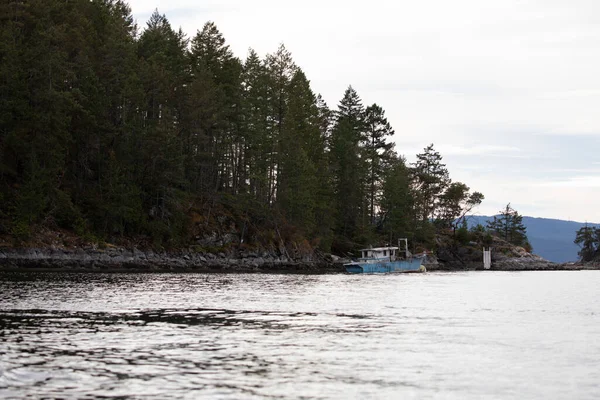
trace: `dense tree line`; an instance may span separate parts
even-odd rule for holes
[[[180,30],[175,30],[165,16],[156,11],[141,31],[135,24],[128,5],[120,0],[8,0],[0,6],[0,230],[25,240],[35,226],[57,226],[106,240],[145,234],[158,244],[181,245],[189,240],[191,204],[233,202],[259,223],[291,226],[316,246],[342,252],[356,246],[405,236],[431,246],[435,229],[450,229],[484,198],[461,182],[452,182],[440,154],[430,144],[412,165],[394,149],[392,138],[396,134],[379,104],[364,106],[357,92],[349,86],[336,109],[330,109],[312,89],[307,77],[283,45],[263,58],[251,49],[244,60],[235,56],[214,23],[209,22],[190,39]]]

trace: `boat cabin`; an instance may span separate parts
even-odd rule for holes
[[[377,259],[388,258],[395,259],[398,255],[399,247],[380,247],[376,248],[361,249],[361,259]]]

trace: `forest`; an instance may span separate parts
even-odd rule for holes
[[[67,230],[91,242],[117,243],[133,239],[160,248],[188,247],[197,238],[224,227],[237,233],[236,245],[268,247],[283,242],[340,254],[361,246],[394,241],[401,236],[425,248],[433,248],[436,232],[456,230],[464,216],[484,199],[482,194],[471,190],[465,183],[452,181],[440,153],[430,144],[409,164],[394,143],[395,132],[380,104],[365,105],[354,87],[348,86],[336,107],[330,108],[311,86],[309,79],[283,44],[265,57],[250,49],[243,59],[234,55],[217,26],[209,21],[190,37],[171,26],[166,16],[156,11],[143,28],[138,27],[126,2],[115,0],[7,0],[0,5],[0,234],[24,244],[43,229]]]

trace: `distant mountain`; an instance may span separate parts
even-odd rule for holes
[[[553,219],[529,217],[523,216],[523,223],[527,229],[527,235],[533,248],[533,253],[553,262],[562,262],[577,261],[579,248],[576,244],[573,243],[576,233],[586,223]],[[489,216],[467,216],[469,228],[470,227],[480,224],[485,226],[488,220],[494,218]],[[593,226],[600,227],[600,224],[588,224],[588,226]]]

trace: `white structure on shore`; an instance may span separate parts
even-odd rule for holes
[[[484,269],[488,270],[489,269],[491,268],[491,248],[489,248],[486,250],[485,246],[483,249],[483,259]]]

